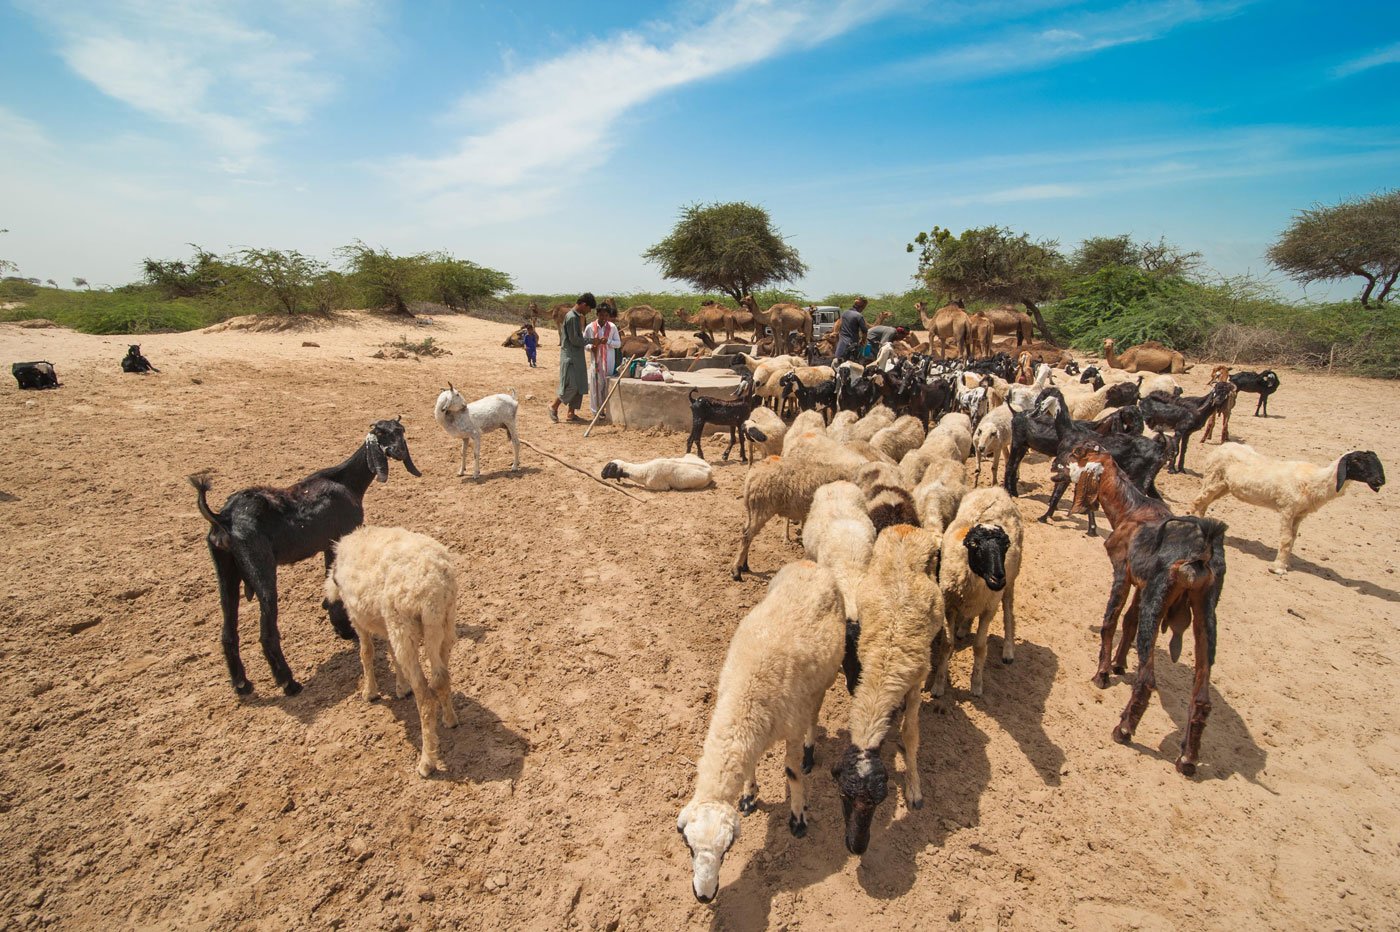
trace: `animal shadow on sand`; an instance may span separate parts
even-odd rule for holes
[[[1252,783],[1274,792],[1258,779],[1266,764],[1267,752],[1257,744],[1247,725],[1212,683],[1210,690],[1211,711],[1202,737],[1200,759],[1194,781],[1223,780],[1237,774]],[[1189,718],[1190,697],[1194,679],[1194,664],[1172,662],[1164,649],[1159,648],[1155,666],[1157,678],[1156,699],[1175,724],[1175,730],[1161,738],[1155,749],[1144,743],[1153,739],[1140,728],[1129,747],[1162,761],[1170,769],[1180,754],[1181,740]],[[1130,688],[1133,676],[1115,677],[1117,683]],[[1126,691],[1114,689],[1112,693],[1126,704]],[[1106,722],[1103,727],[1104,740],[1108,741],[1112,723]],[[1189,643],[1181,656],[1188,657]]]
[[[510,728],[488,708],[466,694],[454,690],[453,701],[460,723],[454,730],[439,723],[439,739],[442,758],[447,768],[445,772],[435,774],[435,778],[455,782],[483,783],[516,780],[522,772],[524,758],[532,749],[529,739]],[[421,747],[421,731],[416,699],[411,695],[395,700],[391,693],[376,703],[388,707],[403,725],[405,745],[404,767],[411,770]],[[387,682],[392,684],[392,672]],[[381,690],[386,681],[381,678]]]
[[[483,471],[480,479],[474,478],[470,472],[465,475],[457,477],[460,483],[467,484],[484,484],[490,481],[501,479],[518,479],[543,472],[542,467],[522,465],[519,469],[513,469],[506,467],[492,471]]]
[[[1390,602],[1400,602],[1400,592],[1363,580],[1350,579],[1330,568],[1322,566],[1300,557],[1295,550],[1289,564],[1290,572],[1302,572],[1330,582],[1338,582],[1362,594]],[[1241,551],[1271,564],[1277,555],[1276,545],[1270,545],[1257,541],[1227,535],[1226,542]],[[1300,531],[1300,539],[1305,533]]]
[[[0,491],[0,503],[6,503],[19,501],[18,496],[12,494],[4,491]]]

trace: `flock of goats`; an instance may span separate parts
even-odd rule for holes
[[[732,576],[742,578],[751,541],[774,516],[800,524],[805,558],[776,571],[761,602],[738,624],[724,663],[693,794],[676,825],[692,855],[694,896],[706,903],[716,897],[722,860],[738,834],[741,814],[756,810],[755,766],[772,744],[785,740],[790,832],[801,838],[807,831],[804,776],[813,768],[816,725],[825,694],[841,672],[851,695],[849,744],[832,770],[844,806],[846,847],[857,855],[867,850],[873,814],[889,793],[881,745],[898,723],[907,805],[918,810],[923,801],[917,766],[921,693],[943,694],[954,649],[973,646],[971,693],[982,695],[990,623],[1002,609],[1002,662],[1015,659],[1014,594],[1022,559],[1023,527],[1016,503],[1020,462],[1031,449],[1050,457],[1054,489],[1042,521],[1048,521],[1072,486],[1069,511],[1104,512],[1113,527],[1104,543],[1113,569],[1095,683],[1102,688],[1125,671],[1128,646],[1137,648],[1138,673],[1113,739],[1129,742],[1154,688],[1154,646],[1160,632],[1170,632],[1169,654],[1176,661],[1188,629],[1194,638],[1195,682],[1176,770],[1193,775],[1210,704],[1208,688],[1216,641],[1216,607],[1225,578],[1224,523],[1203,516],[1212,502],[1226,494],[1281,514],[1282,531],[1273,572],[1284,574],[1299,522],[1357,480],[1379,492],[1385,473],[1373,451],[1352,451],[1325,465],[1276,460],[1228,440],[1228,417],[1240,392],[1259,394],[1258,416],[1279,384],[1276,374],[1215,370],[1207,394],[1187,397],[1170,373],[1183,371],[1180,355],[1143,345],[1099,368],[1027,351],[951,360],[926,344],[887,344],[866,364],[815,359],[818,343],[805,355],[735,356],[741,384],[731,399],[690,396],[693,425],[684,456],[641,463],[609,462],[602,476],[660,489],[703,487],[711,478],[700,445],[707,428],[726,428],[743,461],[755,450],[743,487],[744,522]],[[436,721],[455,726],[447,664],[455,633],[456,582],[449,551],[433,539],[404,529],[363,527],[362,499],[372,480],[387,481],[390,458],[417,477],[400,422],[378,420],[348,459],[286,488],[253,487],[232,494],[217,513],[207,503],[208,479],[193,477],[219,582],[225,659],[236,692],[252,691],[237,649],[239,591],[259,601],[261,645],[276,682],[288,696],[301,690],[282,654],[277,624],[276,567],[322,553],[327,573],[324,606],[339,637],[359,640],[365,699],[376,698],[373,636],[387,637],[398,696],[416,696],[422,729],[419,775],[442,769]],[[469,443],[475,447],[478,476],[482,434],[504,428],[519,455],[514,392],[468,402],[451,385],[434,404],[437,423],[462,444],[462,475]],[[1221,417],[1221,444],[1205,457],[1202,488],[1188,516],[1173,515],[1156,490],[1155,476],[1183,469],[1190,437]],[[980,484],[985,460],[991,460],[991,486]],[[965,462],[977,461],[969,488]],[[1124,631],[1114,652],[1120,614]]]

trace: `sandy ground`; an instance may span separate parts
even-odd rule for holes
[[[922,716],[926,808],[912,813],[892,791],[863,860],[843,849],[839,799],[825,771],[843,744],[847,697],[833,688],[823,713],[808,838],[788,836],[779,753],[769,754],[758,771],[763,804],[726,860],[717,904],[696,904],[674,818],[688,795],[728,637],[776,568],[800,554],[777,523],[763,532],[750,557],[758,576],[736,585],[726,575],[738,536],[743,465],[720,465],[714,490],[628,499],[529,451],[514,476],[503,434],[488,439],[481,484],[455,477],[457,446],[432,423],[431,401],[449,379],[473,396],[516,386],[524,437],[592,471],[611,458],[679,454],[683,437],[552,426],[546,416],[558,354],[546,333],[538,371],[499,345],[507,326],[454,317],[422,329],[359,316],[303,332],[149,335],[141,341],[161,375],[123,376],[124,340],[0,325],[4,361],[42,357],[56,362],[65,387],[55,392],[0,391],[10,442],[0,446],[0,700],[0,925],[105,928],[870,928],[1384,928],[1400,917],[1400,732],[1396,488],[1354,490],[1304,523],[1288,578],[1266,573],[1278,534],[1273,515],[1225,500],[1213,512],[1231,523],[1219,654],[1199,777],[1187,781],[1172,770],[1188,699],[1189,666],[1158,661],[1162,688],[1129,748],[1109,741],[1130,686],[1091,686],[1109,569],[1100,541],[1084,537],[1082,519],[1027,527],[1015,665],[989,667],[984,699],[967,694],[969,653],[957,655],[949,710]],[[286,483],[350,454],[372,420],[402,413],[422,479],[397,468],[365,496],[368,521],[431,533],[458,553],[461,593],[453,681],[463,727],[443,733],[449,775],[424,782],[412,772],[419,736],[413,699],[367,704],[357,697],[358,654],[334,636],[319,607],[319,560],[280,570],[283,646],[305,692],[286,699],[273,687],[245,606],[242,653],[258,692],[239,699],[228,686],[219,648],[217,592],[187,474],[212,469],[215,502],[248,483]],[[1237,413],[1234,433],[1264,451],[1324,462],[1351,448],[1373,448],[1394,472],[1400,462],[1400,392],[1395,384],[1285,372],[1268,421]],[[425,361],[368,359],[376,345],[404,333],[434,336],[455,355]],[[1022,472],[1028,520],[1044,508],[1046,465],[1034,455]],[[1195,495],[1201,448],[1193,447],[1188,476],[1163,478],[1177,508]]]

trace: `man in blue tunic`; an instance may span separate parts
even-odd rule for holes
[[[840,318],[838,337],[835,353],[836,360],[840,361],[854,358],[865,338],[868,330],[868,325],[863,313],[868,301],[861,296],[853,303],[853,308],[843,312]]]

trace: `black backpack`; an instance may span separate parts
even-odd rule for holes
[[[48,361],[14,362],[11,368],[20,389],[43,389],[60,387],[54,366]]]

